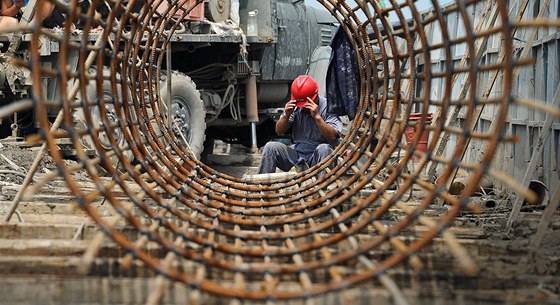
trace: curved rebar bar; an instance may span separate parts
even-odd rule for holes
[[[44,76],[58,76],[61,100],[48,100],[42,86],[33,86],[33,97],[42,137],[58,167],[58,175],[64,178],[80,205],[106,234],[130,254],[169,279],[182,282],[193,288],[216,296],[257,300],[305,298],[343,289],[376,277],[382,278],[391,267],[412,258],[436,236],[453,239],[446,230],[484,177],[493,175],[490,166],[499,145],[509,140],[503,128],[509,105],[517,101],[511,95],[513,70],[525,61],[514,56],[512,34],[517,27],[508,15],[506,1],[461,1],[442,7],[434,0],[428,13],[421,13],[413,0],[358,1],[353,5],[341,0],[318,0],[339,22],[355,53],[361,84],[357,115],[347,135],[325,161],[293,177],[268,181],[254,181],[226,175],[198,161],[168,125],[165,103],[161,98],[161,76],[167,48],[181,23],[202,0],[136,0],[92,1],[86,12],[80,12],[77,0],[67,5],[57,4],[67,15],[66,25],[59,35],[32,23],[31,60],[27,66],[32,70],[33,82],[39,84]],[[132,241],[101,216],[92,202],[102,196],[127,225],[135,229],[142,238]],[[480,97],[479,79],[485,70],[503,73],[500,96]],[[503,60],[489,63],[480,61],[479,43],[491,37],[502,38]],[[60,43],[59,66],[52,67],[43,64],[39,53],[41,36]],[[494,128],[484,132],[472,132],[470,127],[477,120],[476,111],[482,105],[494,106]],[[55,140],[68,136],[76,151],[79,166],[67,166]],[[486,149],[479,163],[463,161],[463,153],[472,138],[484,142]],[[464,191],[458,196],[448,194],[447,187],[458,169],[470,173]],[[497,21],[484,28],[473,22],[470,11],[484,5],[487,12],[496,14]],[[449,210],[437,218],[428,219],[424,212],[438,201],[447,202]],[[454,13],[464,30],[464,36],[451,37],[446,19]],[[63,111],[63,123],[60,131],[50,131],[49,113]],[[176,261],[172,263],[146,249],[147,241],[157,243],[164,254],[172,254]],[[456,143],[448,154],[437,153],[438,145],[451,134]],[[477,271],[454,242],[448,245],[463,260],[467,272]],[[463,110],[460,125],[445,120],[456,106]],[[72,174],[84,170],[94,190],[87,189]],[[78,68],[70,67],[66,57],[69,52],[79,52]],[[419,222],[429,229],[413,238],[408,231]],[[83,23],[79,44],[74,40],[72,23]],[[423,193],[414,205],[404,204],[413,190]],[[441,99],[434,98],[431,91],[434,82],[441,82]],[[431,165],[439,169],[437,183],[426,174]],[[464,49],[466,59],[458,65],[454,57],[458,48]],[[94,158],[83,149],[84,141],[90,142],[97,153]],[[459,94],[452,91],[459,79],[468,84]],[[442,66],[432,65],[435,53],[445,57]],[[75,124],[75,111],[82,112],[85,124]],[[376,249],[395,248],[389,255],[376,255]],[[98,14],[101,4],[111,8],[105,17]],[[68,84],[79,84],[77,92],[68,91]],[[407,236],[411,242],[403,243],[398,236]],[[423,144],[423,133],[429,133],[429,140]],[[402,26],[396,30],[392,27],[395,20]],[[427,28],[437,28],[436,32],[428,33]],[[116,129],[124,140],[116,138]],[[324,170],[328,175],[317,177]]]

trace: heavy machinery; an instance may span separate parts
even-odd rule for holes
[[[324,79],[325,70],[319,66],[328,64],[330,54],[328,46],[337,28],[336,19],[327,11],[308,6],[303,1],[281,0],[207,0],[202,3],[192,0],[185,2],[184,7],[189,13],[183,20],[176,20],[178,30],[173,31],[167,51],[167,62],[163,65],[168,71],[161,70],[161,97],[164,102],[170,101],[172,121],[196,156],[202,155],[205,140],[209,148],[215,138],[230,143],[240,143],[253,149],[262,145],[275,136],[274,121],[280,114],[289,96],[290,83],[298,74],[317,73],[324,75],[314,75],[319,79]],[[29,72],[11,65],[4,57],[0,79],[0,91],[3,103],[27,97],[32,83]],[[53,66],[57,64],[58,45],[56,40],[45,40],[41,52],[43,62],[52,61]],[[18,129],[17,119],[1,125],[3,135],[24,135],[29,131]],[[43,85],[47,94],[57,94],[56,83],[51,79],[43,79]],[[22,44],[16,55],[24,59],[28,56],[24,36]],[[68,54],[68,62],[76,64],[78,54]],[[166,8],[165,0],[157,10],[163,14]],[[88,39],[95,41],[95,33],[90,33]],[[72,40],[80,42],[81,36],[76,35]],[[105,93],[111,95],[108,81]],[[49,100],[57,100],[57,96],[49,96]],[[317,65],[309,71],[313,62]],[[95,96],[96,92],[92,87],[91,93]],[[76,121],[81,121],[78,113]],[[105,109],[110,114],[112,109]]]

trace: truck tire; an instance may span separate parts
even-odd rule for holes
[[[184,144],[183,137],[187,140],[188,145],[186,145],[197,159],[200,159],[204,146],[206,123],[205,119],[206,113],[200,93],[196,88],[195,83],[187,75],[177,72],[172,72],[172,102],[173,120],[178,126],[181,133],[174,128],[176,137]],[[162,76],[161,91],[162,101],[166,102],[168,98],[166,78]]]
[[[119,147],[122,151],[122,155],[131,162],[134,160],[134,156],[131,150],[129,149],[121,126],[113,129],[113,136]],[[80,129],[87,129],[87,124],[83,109],[79,107],[73,114],[74,120]],[[89,109],[95,129],[101,127],[103,124],[98,104]],[[91,135],[84,135],[81,139],[84,149],[88,152],[98,154],[95,147],[94,142]],[[88,85],[86,91],[88,101],[98,101],[98,95],[95,81],[91,81]],[[98,135],[97,140],[106,151],[112,150],[107,133],[104,131],[100,131]],[[113,92],[111,90],[111,84],[110,80],[105,80],[103,84],[103,96],[104,100],[114,100]],[[113,104],[106,104],[105,108],[109,121],[116,122],[117,118]],[[110,157],[112,165],[116,168],[120,166],[117,154]],[[121,84],[117,84],[117,91],[120,97]],[[104,78],[108,75],[109,71],[104,71]]]

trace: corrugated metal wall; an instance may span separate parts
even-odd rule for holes
[[[535,60],[534,64],[521,68],[517,77],[514,81],[513,94],[520,97],[544,101],[552,103],[556,89],[560,83],[560,28],[539,28],[535,40],[529,53]],[[513,103],[509,108],[509,117],[506,129],[508,135],[516,135],[519,139],[516,143],[503,145],[496,156],[494,167],[505,172],[519,180],[523,177],[532,155],[539,132],[545,121],[546,113]],[[546,143],[533,179],[542,181],[550,188],[556,185],[559,179],[558,165],[560,161],[560,120],[556,119]],[[493,34],[490,38],[480,61],[480,65],[498,62],[501,43],[501,37]],[[446,22],[448,32],[452,39],[465,36],[465,28],[463,20],[458,13],[449,13]],[[477,131],[488,131],[496,112],[495,106],[489,105],[485,107],[477,127]],[[532,29],[523,28],[515,33],[514,51],[516,56],[520,55]],[[485,149],[483,142],[472,140],[465,157],[467,161],[476,162]],[[443,71],[446,55],[442,48],[431,52],[431,71]],[[467,7],[473,29],[486,8],[486,1]],[[537,17],[541,7],[549,0],[530,0],[523,16],[524,19]],[[434,22],[425,27],[431,45],[438,43],[442,40],[442,29]],[[486,91],[493,72],[479,72],[477,83],[477,96],[481,96]],[[432,80],[430,98],[440,100],[443,93],[443,78]],[[543,18],[555,19],[560,17],[560,0],[552,0]],[[459,44],[452,47],[454,65],[458,66],[467,48],[467,44]],[[489,98],[502,96],[502,75],[498,74],[496,81],[490,92]],[[452,90],[452,100],[458,97],[464,82],[465,74],[460,74]],[[514,19],[522,0],[509,0],[510,18]],[[415,93],[418,98],[423,94],[421,81],[417,79]],[[444,155],[450,155],[454,148],[452,136]],[[426,69],[426,65],[420,57],[417,72]]]

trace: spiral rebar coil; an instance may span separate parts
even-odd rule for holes
[[[504,129],[509,106],[515,103],[556,115],[558,111],[540,102],[523,100],[511,95],[515,68],[531,63],[530,59],[517,57],[514,51],[514,32],[520,28],[556,25],[550,20],[513,20],[505,1],[461,1],[442,7],[433,0],[431,13],[421,14],[413,1],[358,1],[352,6],[344,0],[318,0],[339,21],[355,52],[361,82],[358,112],[347,135],[327,160],[291,178],[268,181],[254,181],[225,175],[196,160],[169,126],[160,96],[159,79],[170,38],[180,23],[171,20],[177,11],[182,20],[190,11],[178,10],[186,1],[172,1],[162,15],[155,9],[164,2],[148,0],[137,13],[131,9],[137,1],[93,1],[86,13],[79,13],[77,0],[65,5],[57,3],[68,16],[61,36],[32,23],[31,58],[28,65],[37,85],[43,77],[58,76],[61,100],[47,100],[43,86],[33,86],[33,100],[41,130],[40,135],[58,166],[56,175],[64,178],[80,206],[92,217],[102,230],[131,255],[168,279],[184,283],[195,290],[215,296],[251,300],[276,300],[304,298],[345,289],[375,278],[397,297],[399,289],[387,275],[388,270],[405,261],[422,268],[416,254],[436,236],[443,236],[462,263],[465,271],[475,273],[476,269],[447,229],[459,211],[467,207],[468,197],[478,189],[481,179],[488,177],[502,182],[528,198],[532,195],[514,180],[493,169],[491,163],[500,144],[513,140]],[[114,208],[123,223],[135,229],[143,237],[132,241],[98,213],[94,204],[101,197]],[[43,65],[39,54],[40,39],[45,36],[60,42],[60,50],[57,67]],[[502,57],[482,63],[478,45],[491,37],[499,37]],[[472,131],[478,107],[494,107],[494,125],[484,132]],[[477,86],[482,72],[494,72],[502,75],[497,94],[489,95]],[[71,166],[66,163],[55,141],[60,138],[70,138],[79,161]],[[449,194],[447,186],[458,170],[469,172],[465,189],[457,196]],[[495,22],[480,26],[474,23],[468,12],[474,5],[496,15]],[[482,142],[486,148],[477,163],[463,160],[464,151],[471,140]],[[449,37],[447,17],[456,13],[465,35]],[[427,218],[424,212],[436,202],[445,202],[450,209],[437,218]],[[456,139],[450,153],[436,152],[443,138],[451,136]],[[413,205],[403,203],[411,189],[426,194]],[[73,175],[84,170],[95,189],[87,189]],[[69,52],[80,52],[77,70],[72,69],[66,60]],[[441,81],[443,90],[440,99],[433,99],[431,89],[434,81]],[[60,112],[61,129],[52,130],[49,114]],[[456,47],[462,47],[467,55],[459,65],[453,58]],[[83,23],[80,43],[75,42],[72,24]],[[444,55],[443,66],[430,65],[436,50]],[[82,145],[87,138],[98,152],[93,156],[86,153]],[[418,149],[424,130],[430,135],[425,152]],[[114,99],[103,98],[103,86],[109,80]],[[424,233],[410,234],[410,228],[419,223],[429,228]],[[439,37],[429,37],[425,30],[429,26],[440,28]],[[86,124],[75,125],[73,114],[82,111]],[[158,256],[147,249],[148,242],[156,243],[161,249]],[[459,77],[463,82],[459,96],[451,91]],[[461,108],[461,121],[447,119],[453,111]],[[103,4],[110,8],[105,19],[96,12]],[[394,30],[387,15],[400,22],[402,28]],[[406,127],[414,127],[414,134],[404,142]],[[92,83],[99,98],[92,98],[87,89]],[[101,124],[94,122],[92,111],[100,111]],[[376,255],[375,250],[394,249],[384,255]],[[106,115],[108,104],[115,111],[113,116]],[[388,190],[397,181],[400,186],[397,190]],[[413,122],[410,118],[412,112],[419,113]],[[424,70],[416,69],[419,62],[424,64]],[[122,138],[117,140],[114,130],[118,130]],[[102,176],[97,165],[107,170]],[[435,183],[433,165],[438,169]]]

